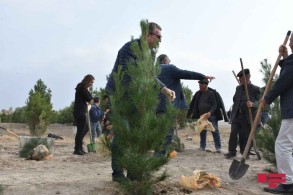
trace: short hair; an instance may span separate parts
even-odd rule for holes
[[[103,101],[104,100],[108,98],[109,100],[109,96],[108,95],[104,95],[103,97]]]
[[[165,62],[162,62],[166,59],[165,58],[169,57],[165,54],[161,54],[161,55],[157,57],[157,62],[158,60],[159,64],[163,64]]]
[[[96,96],[97,97],[94,97],[93,101],[94,99],[94,103],[99,103],[100,102],[100,98]]]
[[[158,30],[162,31],[162,28],[157,24],[153,22],[149,22],[148,25],[149,23],[149,33],[154,33],[155,28],[156,29],[160,29]]]

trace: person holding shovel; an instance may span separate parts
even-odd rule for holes
[[[282,120],[280,129],[277,138],[275,142],[275,153],[277,164],[278,172],[284,174],[286,178],[286,182],[278,185],[277,188],[273,188],[265,187],[264,191],[276,194],[293,194],[293,54],[289,55],[287,49],[285,45],[281,45],[279,48],[279,53],[283,58],[279,64],[281,68],[278,81],[277,79],[272,88],[265,97],[261,99],[261,106],[263,107],[267,104],[271,104],[276,98],[280,96],[281,114]],[[289,45],[293,53],[293,35],[291,35]]]
[[[87,120],[86,117],[87,107],[93,100],[93,98],[90,92],[90,88],[93,84],[95,79],[91,74],[85,76],[81,82],[77,84],[76,88],[74,105],[73,114],[77,127],[77,132],[75,137],[75,141],[74,154],[78,155],[82,155],[86,154],[82,147],[83,139],[85,136],[88,130],[86,127]]]
[[[231,116],[231,130],[229,139],[228,150],[229,152],[223,155],[228,159],[235,157],[237,152],[236,147],[237,149],[238,135],[239,137],[240,153],[243,154],[250,133],[251,127],[249,116],[248,112],[250,107],[252,111],[253,118],[255,118],[257,103],[260,97],[260,87],[252,84],[250,80],[251,75],[249,69],[244,69],[244,71],[241,71],[236,75],[239,77],[240,85],[236,86],[236,91],[233,98],[233,106]],[[247,83],[248,92],[250,101],[246,101],[245,90],[245,79]]]

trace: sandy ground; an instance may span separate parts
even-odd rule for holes
[[[73,155],[74,137],[75,128],[71,126],[59,125],[49,125],[48,132],[62,136],[65,140],[56,140],[52,149],[53,158],[51,160],[39,161],[26,160],[18,156],[19,146],[18,138],[10,135],[6,133],[0,132],[0,183],[4,188],[4,194],[27,194],[31,195],[38,194],[76,194],[91,195],[98,194],[105,195],[118,194],[124,194],[119,188],[118,184],[111,181],[111,175],[110,156],[102,152],[88,154],[83,156]],[[208,132],[207,143],[207,149],[212,151],[199,151],[199,136],[196,132],[189,128],[178,130],[178,134],[185,146],[185,150],[177,154],[177,158],[172,158],[162,169],[167,169],[171,176],[166,180],[154,186],[154,194],[203,194],[212,195],[217,194],[230,195],[267,194],[262,189],[268,185],[257,183],[257,173],[265,172],[262,170],[270,164],[263,160],[258,160],[256,156],[252,156],[250,160],[246,160],[246,164],[249,164],[249,168],[244,177],[239,180],[232,180],[227,173],[233,160],[227,160],[222,155],[227,152],[227,145],[230,129],[230,125],[220,122],[221,139],[223,147],[222,154],[215,153],[213,140],[211,134]],[[181,175],[190,176],[195,169],[204,170],[220,178],[222,183],[222,187],[218,189],[207,187],[201,190],[192,190],[180,186],[178,180]],[[19,135],[28,135],[28,130],[25,125],[19,124],[6,124],[2,123],[0,125],[9,129]],[[86,137],[84,141],[89,142],[89,137]],[[238,155],[236,159],[240,160],[242,156]],[[192,140],[187,138],[192,136]]]

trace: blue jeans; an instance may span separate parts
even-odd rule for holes
[[[222,149],[221,148],[221,142],[220,135],[218,127],[218,121],[214,115],[212,115],[208,120],[210,121],[215,129],[214,133],[213,131],[212,133],[213,137],[216,150]],[[200,134],[200,148],[205,149],[206,145],[206,138],[207,130],[203,130]]]
[[[262,112],[261,115],[261,123],[264,125],[268,122],[269,118],[269,113],[267,112]]]
[[[91,126],[91,137],[93,143],[95,140],[95,138],[100,137],[102,133],[100,122],[99,121],[97,122],[90,122]]]

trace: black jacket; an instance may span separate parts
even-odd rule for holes
[[[74,107],[73,113],[76,118],[85,117],[87,108],[87,102],[90,102],[93,98],[91,94],[87,89],[86,87],[81,84],[78,84],[76,88],[75,96]]]
[[[210,88],[207,89],[210,91],[212,91],[215,96],[217,104],[216,110],[212,113],[210,113],[215,115],[217,120],[223,120],[223,117],[225,122],[228,122],[228,118],[226,113],[224,104],[222,98],[218,92],[214,89]],[[193,118],[191,119],[199,118],[198,105],[198,101],[202,94],[203,93],[199,91],[195,93],[192,100],[187,114],[187,118]]]
[[[243,90],[244,86],[242,85],[240,85],[236,87],[236,91],[233,97],[233,104],[231,116],[231,123],[234,120],[240,108],[240,104],[242,96],[245,96],[245,91]],[[255,103],[259,101],[260,95],[260,87],[256,86],[252,84],[250,84],[246,87],[248,87],[248,92],[250,101]],[[248,115],[248,109],[246,105],[244,108],[242,108],[245,113],[247,121],[250,125],[249,113]],[[256,107],[251,108],[253,117],[254,119],[257,111]]]

